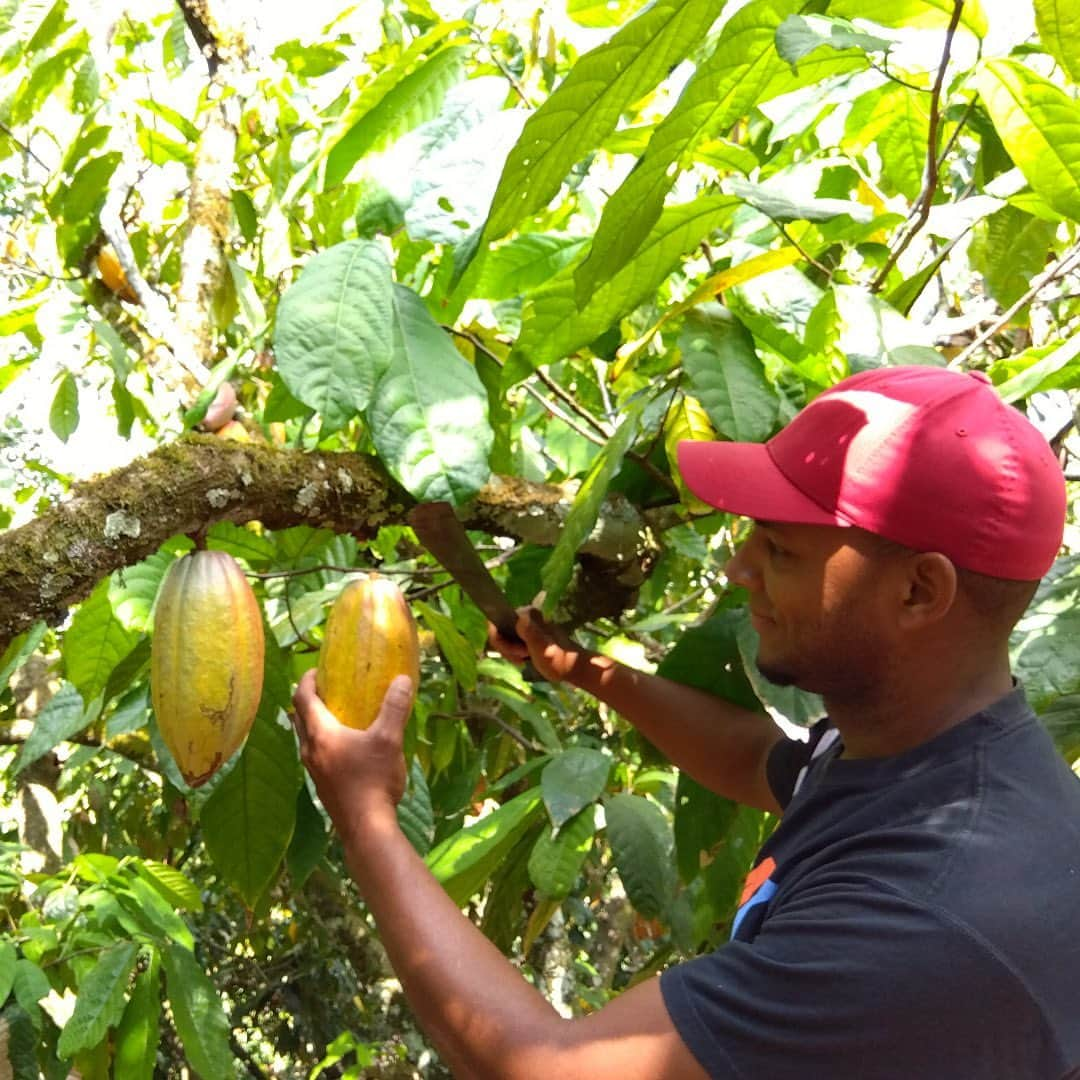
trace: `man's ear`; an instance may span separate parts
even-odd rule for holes
[[[936,552],[914,553],[907,561],[904,602],[900,613],[901,625],[906,629],[919,629],[937,623],[947,615],[955,603],[958,590],[958,578],[956,568],[948,557]]]

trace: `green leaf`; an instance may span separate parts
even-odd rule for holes
[[[450,617],[420,601],[413,605],[435,635],[439,647],[450,666],[456,679],[467,692],[475,689],[477,677],[476,657],[472,647],[468,641],[459,631]]]
[[[188,926],[161,894],[131,868],[125,868],[119,876],[124,886],[115,891],[121,903],[138,923],[144,927],[144,931],[148,936],[161,940],[166,936],[187,949],[194,948],[194,939]]]
[[[33,729],[22,747],[15,766],[16,774],[28,767],[62,742],[85,729],[94,720],[94,714],[86,710],[78,690],[69,683],[63,683],[56,693],[35,717]]]
[[[229,1044],[229,1024],[221,1001],[211,980],[199,966],[193,953],[169,941],[164,947],[163,958],[166,975],[167,989],[175,1026],[190,1064],[203,1080],[231,1080],[234,1076],[233,1057]]]
[[[119,1021],[123,1013],[129,978],[135,964],[138,948],[134,942],[120,942],[103,952],[95,965],[80,982],[74,1012],[61,1033],[56,1051],[61,1058],[68,1058],[81,1051],[95,1047],[105,1038],[107,1031]]]
[[[39,1041],[32,1018],[26,1010],[17,1004],[12,1003],[0,1010],[0,1043],[3,1047],[4,1057],[0,1063],[9,1071],[5,1074],[12,1080],[39,1080],[41,1074],[38,1067],[36,1051]]]
[[[504,372],[504,385],[510,386],[541,366],[567,356],[596,340],[622,317],[650,298],[684,254],[728,224],[740,202],[732,197],[709,195],[690,203],[669,207],[663,214],[632,260],[597,288],[579,312],[573,268],[569,267],[559,272],[546,288],[537,291],[525,304],[521,334]]]
[[[202,912],[203,908],[199,887],[175,867],[152,860],[138,859],[133,863],[136,873],[159,893],[170,905],[179,910]]]
[[[983,65],[976,77],[976,83],[997,132],[1010,156],[1035,192],[1062,215],[1080,222],[1080,104],[1060,88],[1019,62],[1012,60],[992,60]]]
[[[666,913],[674,893],[675,875],[672,856],[674,843],[671,825],[661,809],[644,796],[621,793],[605,799],[606,828],[616,867],[631,902],[642,916],[649,919],[663,917]]]
[[[882,160],[882,171],[888,189],[903,194],[909,201],[914,201],[922,190],[927,159],[929,138],[929,114],[925,95],[904,86],[895,86],[891,93],[882,99],[881,107],[884,124],[877,137],[877,148]]]
[[[481,930],[504,954],[513,955],[515,940],[524,928],[526,919],[525,896],[531,886],[528,867],[530,854],[536,841],[537,826],[525,833],[504,858],[499,868],[492,876],[491,888],[485,900]]]
[[[1034,393],[1054,389],[1070,389],[1080,386],[1080,364],[1076,361],[1080,348],[1080,334],[1066,341],[1024,351],[994,365],[990,372],[999,395],[1004,401],[1012,403],[1026,399]]]
[[[545,805],[552,823],[556,829],[560,828],[570,819],[601,796],[605,788],[612,764],[611,756],[601,751],[584,747],[572,747],[555,756],[545,767],[541,777],[541,788]]]
[[[658,675],[709,693],[752,711],[762,711],[760,703],[743,668],[737,638],[741,617],[738,613],[728,610],[720,612],[701,625],[687,630],[664,658],[657,670]]]
[[[824,45],[837,50],[856,48],[870,52],[887,51],[892,44],[889,40],[860,31],[848,20],[832,17],[809,15],[790,15],[776,31],[776,46],[778,55],[794,67],[804,57]]]
[[[556,830],[545,829],[534,844],[528,862],[528,876],[544,898],[558,900],[565,898],[574,887],[584,862],[592,848],[596,830],[594,806],[589,805]]]
[[[238,762],[204,804],[201,815],[203,835],[210,858],[225,881],[234,887],[249,907],[253,907],[272,880],[287,851],[294,830],[297,793],[302,781],[294,734],[285,722],[277,704],[264,698]],[[271,662],[272,649],[267,649],[267,664]]]
[[[114,1043],[113,1074],[115,1080],[153,1080],[160,1034],[161,995],[160,990],[160,955],[155,948],[149,946],[144,954],[145,966],[136,975],[131,994],[117,1029]]]
[[[32,1018],[36,1027],[41,1028],[41,1011],[37,1003],[51,992],[52,988],[47,976],[36,963],[24,957],[16,961],[12,991],[17,1002]]]
[[[540,788],[532,788],[504,804],[477,822],[453,834],[434,847],[425,858],[428,868],[455,902],[461,907],[482,887],[522,835],[531,827],[542,805]]]
[[[504,300],[526,295],[548,282],[561,270],[581,254],[588,241],[579,237],[567,237],[537,233],[518,236],[483,257],[469,290],[470,296],[495,300]]]
[[[619,272],[635,255],[662,214],[665,198],[682,172],[694,163],[697,148],[708,139],[727,134],[732,125],[755,107],[780,94],[865,65],[865,55],[856,49],[840,52],[825,50],[802,62],[796,75],[775,51],[775,34],[786,18],[801,8],[800,0],[754,0],[734,14],[724,26],[713,53],[700,64],[674,107],[657,127],[647,149],[625,181],[607,201],[587,259],[578,266],[575,276],[577,302],[582,306],[601,284]]]
[[[368,153],[384,149],[403,135],[438,115],[447,90],[461,79],[467,50],[459,47],[449,47],[438,52],[416,70],[407,75],[347,131],[328,153],[324,188],[333,188],[345,181],[354,164]]]
[[[393,308],[391,270],[379,244],[355,239],[332,247],[311,258],[295,283],[285,292],[278,309],[274,340],[277,367],[287,387],[295,398],[319,412],[327,431],[338,430],[368,407],[374,387],[391,362],[393,334]]]
[[[463,357],[432,318],[422,300],[409,289],[396,285],[393,292],[394,328],[394,351],[390,366],[376,388],[367,419],[378,454],[393,476],[419,501],[447,500],[458,506],[476,494],[491,475],[488,459],[494,436],[487,418],[487,395],[475,369]]]
[[[77,428],[80,420],[78,386],[72,373],[68,371],[62,377],[50,408],[49,417],[50,429],[65,444]]]
[[[738,812],[738,804],[711,791],[700,784],[685,772],[680,772],[676,791],[674,825],[674,838],[677,866],[682,883],[687,884],[700,875],[703,866],[714,857]]]
[[[567,0],[566,9],[567,15],[582,27],[603,28],[620,26],[644,4],[647,0]]]
[[[12,640],[0,658],[0,688],[6,686],[14,673],[20,669],[41,643],[48,628],[44,621],[38,621],[27,631]]]
[[[614,130],[623,114],[668,75],[669,71],[697,47],[724,5],[716,0],[659,0],[607,41],[578,59],[562,83],[528,120],[503,169],[484,231],[485,242],[494,241],[549,203],[572,167]]]
[[[1072,0],[1035,0],[1035,12],[1036,26],[1043,45],[1074,83],[1080,83],[1080,10]]]
[[[544,614],[552,615],[571,580],[578,550],[592,533],[610,485],[637,435],[645,401],[641,398],[625,409],[622,422],[598,455],[581,486],[567,515],[557,543],[542,570],[541,579],[545,591]]]
[[[882,26],[919,29],[945,28],[949,25],[955,9],[954,0],[832,0],[829,9],[830,14],[849,19],[868,20]],[[980,0],[965,0],[960,22],[960,26],[964,27],[979,37],[985,37],[989,24],[986,12]]]
[[[1008,308],[1028,291],[1032,279],[1045,268],[1047,255],[1055,235],[1055,225],[1008,205],[977,224],[970,248],[971,265],[983,276],[987,291],[1004,308]]]
[[[66,675],[82,695],[85,702],[89,702],[104,690],[112,672],[136,644],[139,635],[126,628],[113,610],[110,600],[110,578],[103,578],[74,615],[63,641],[62,648]]]
[[[17,953],[14,945],[6,941],[0,941],[0,1006],[6,1001],[11,991],[14,981],[17,958]]]
[[[418,759],[414,759],[410,767],[408,785],[404,796],[397,806],[397,816],[400,827],[416,851],[423,857],[430,851],[435,829],[435,823],[430,791],[421,765]]]
[[[777,398],[768,381],[754,345],[753,337],[743,324],[719,304],[706,304],[689,313],[679,341],[683,365],[695,395],[700,401],[716,430],[726,438],[738,441],[762,442],[772,434],[779,420]]]
[[[110,610],[121,625],[130,632],[147,633],[152,629],[152,613],[157,594],[165,574],[176,558],[176,552],[169,550],[163,550],[134,565],[117,570],[109,577],[108,598]]]
[[[725,187],[734,195],[760,211],[775,221],[786,222],[801,220],[816,222],[828,221],[840,216],[848,216],[857,222],[868,223],[873,219],[873,208],[851,200],[828,198],[810,198],[784,192],[777,185],[759,184],[735,178],[727,180]]]
[[[286,854],[286,864],[294,893],[298,893],[310,875],[325,855],[330,839],[328,828],[323,816],[313,802],[306,783],[301,783],[297,795],[294,830]]]

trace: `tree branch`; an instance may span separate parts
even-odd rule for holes
[[[407,511],[415,502],[374,458],[356,454],[291,450],[195,435],[167,445],[113,473],[77,486],[67,500],[23,527],[0,534],[0,648],[40,619],[55,625],[108,574],[152,555],[170,536],[193,533],[221,520],[242,524],[256,519],[271,530],[302,524],[372,537],[382,525],[405,523]],[[618,613],[629,604],[655,554],[655,543],[637,510],[621,495],[607,498],[595,531],[582,548],[580,595],[568,610]],[[572,494],[559,487],[496,476],[460,514],[467,527],[547,547],[556,544],[572,502]]]
[[[1022,296],[973,340],[968,346],[952,360],[948,367],[956,369],[962,368],[975,352],[988,342],[991,338],[1010,322],[1015,315],[1035,299],[1046,286],[1063,277],[1080,265],[1080,243],[1068,250],[1055,265],[1036,278],[1026,293]]]
[[[947,32],[941,60],[931,96],[928,137],[927,161],[923,188],[914,206],[903,237],[892,252],[884,267],[872,283],[871,290],[876,293],[881,289],[898,260],[927,222],[938,184],[941,163],[939,159],[938,140],[941,117],[941,97],[953,41],[963,10],[964,0],[954,0],[954,9]]]

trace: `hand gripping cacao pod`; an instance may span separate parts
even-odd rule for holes
[[[193,787],[206,782],[243,743],[254,720],[262,692],[264,651],[263,625],[257,600],[238,563],[227,552],[198,551],[177,560],[169,569],[157,599],[151,653],[151,694],[159,729],[186,782]]]
[[[372,572],[368,577],[353,582],[344,589],[331,609],[320,652],[316,684],[319,695],[330,710],[344,725],[365,730],[374,722],[390,683],[399,674],[409,675],[415,688],[419,678],[419,648],[416,624],[403,594],[394,582]]]

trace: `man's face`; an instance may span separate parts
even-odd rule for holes
[[[749,590],[751,618],[760,640],[757,664],[763,675],[771,681],[843,699],[862,697],[881,681],[891,663],[891,606],[900,592],[893,561],[880,554],[875,539],[855,528],[778,524],[756,521],[751,535],[725,567],[728,580]]]

